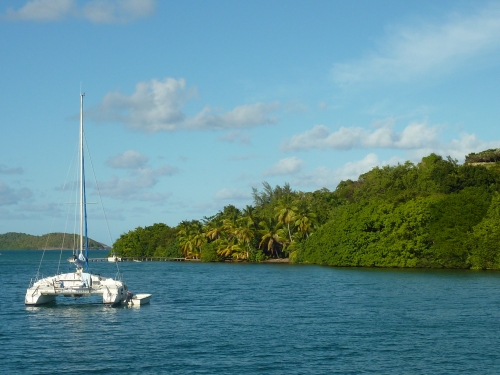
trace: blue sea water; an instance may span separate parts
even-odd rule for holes
[[[60,298],[54,306],[24,307],[24,295],[30,279],[36,272],[41,255],[39,251],[4,251],[0,258],[0,374],[331,374],[500,374],[500,273],[490,272],[335,268],[316,266],[281,264],[213,264],[182,262],[125,262],[118,264],[131,291],[153,293],[151,304],[137,308],[108,308],[94,300]],[[57,271],[58,251],[46,254],[48,268],[40,270],[47,276]],[[92,263],[95,272],[114,277],[116,265],[109,263]],[[70,266],[63,261],[63,272]]]

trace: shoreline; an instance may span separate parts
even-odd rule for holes
[[[279,258],[277,259],[270,259],[260,262],[263,263],[288,263],[290,262],[289,258]]]
[[[73,249],[68,249],[52,248],[48,248],[46,249],[0,249],[0,251],[73,251]],[[89,251],[109,251],[109,249],[89,249]]]

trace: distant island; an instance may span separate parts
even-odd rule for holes
[[[74,234],[64,233],[52,233],[39,236],[31,235],[23,233],[9,232],[10,233],[0,234],[0,250],[37,250],[44,249],[48,250],[61,249],[72,249],[76,248],[75,243],[75,237],[78,244],[78,239]],[[96,250],[108,250],[111,248],[106,245],[89,238],[89,249]]]

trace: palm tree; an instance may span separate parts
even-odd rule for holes
[[[280,200],[278,204],[275,208],[275,212],[277,216],[278,221],[286,225],[287,227],[289,240],[292,242],[292,237],[290,227],[290,223],[294,220],[297,209],[298,210],[296,206],[292,204],[288,198],[285,198]]]
[[[178,228],[179,242],[182,249],[183,253],[186,258],[198,258],[200,253],[200,249],[203,244],[205,240],[205,236],[203,232],[202,224],[198,221],[192,221],[190,222],[184,221],[179,224]]]
[[[280,223],[276,223],[273,219],[269,219],[261,221],[259,225],[262,229],[258,231],[262,236],[259,244],[259,248],[266,250],[274,257],[275,253],[277,258],[279,254],[279,249],[282,245],[286,236],[282,228]]]
[[[312,228],[313,228],[316,223],[316,214],[307,210],[303,210],[296,215],[294,224],[298,230],[300,232],[306,236],[308,238]]]
[[[220,239],[223,234],[223,230],[222,223],[220,220],[213,220],[215,221],[208,222],[205,226],[203,230],[205,235],[209,240],[214,241]]]
[[[185,258],[187,258],[192,254],[195,247],[194,240],[189,234],[187,235],[180,235],[179,238],[179,243],[183,252]]]
[[[247,249],[246,254],[246,259],[248,259],[251,251],[250,244],[253,239],[254,239],[255,235],[253,229],[253,228],[246,226],[241,226],[234,229],[234,233],[239,243],[242,247]]]
[[[239,244],[236,239],[237,238],[234,238],[230,240],[226,239],[221,239],[217,241],[218,245],[217,246],[217,253],[226,257],[230,257],[232,258],[239,259],[242,252],[242,250]]]
[[[244,225],[244,226],[254,228],[257,219],[255,215],[255,209],[252,205],[248,205],[243,209],[241,217],[238,220],[238,222]]]
[[[193,249],[194,245],[191,238],[189,234],[190,232],[191,223],[185,220],[184,219],[177,227],[177,231],[178,235],[179,243],[183,252],[184,256],[187,257],[187,254]]]
[[[194,258],[198,259],[200,257],[201,251],[201,247],[205,244],[207,240],[205,235],[203,232],[202,227],[198,227],[196,231],[193,238],[194,246],[194,250],[193,252],[192,250],[190,255]]]

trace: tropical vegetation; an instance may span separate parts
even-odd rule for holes
[[[298,244],[305,240],[320,226],[328,220],[327,212],[337,205],[337,198],[326,189],[310,193],[293,191],[289,184],[273,187],[265,181],[262,190],[253,189],[254,204],[240,209],[233,205],[228,205],[215,215],[198,220],[182,221],[174,229],[162,224],[156,224],[150,227],[140,227],[121,236],[113,246],[113,251],[123,256],[143,257],[181,257],[206,261],[260,261],[273,258],[283,258],[294,257],[299,248]]]
[[[183,258],[205,261],[243,261],[256,262],[272,259],[287,259],[292,262],[354,267],[410,267],[445,268],[500,269],[500,167],[499,150],[488,150],[465,157],[467,162],[461,165],[454,159],[431,154],[415,164],[410,162],[393,166],[376,167],[354,180],[341,181],[333,192],[325,188],[312,192],[294,191],[289,184],[274,187],[265,181],[261,189],[252,188],[253,204],[242,208],[229,204],[214,215],[197,220],[186,220],[173,227],[160,223],[147,227],[139,227],[121,235],[113,246],[113,251],[121,256]]]

